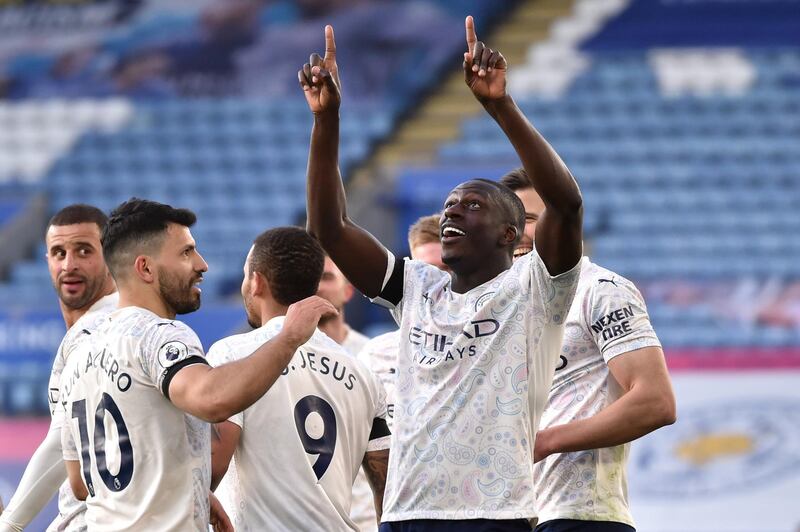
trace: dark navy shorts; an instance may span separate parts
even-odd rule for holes
[[[554,519],[541,524],[535,528],[535,532],[631,532],[635,532],[635,529],[629,525],[623,523],[606,521],[591,521],[560,519]]]
[[[531,532],[532,528],[528,519],[501,520],[474,519],[460,520],[444,520],[421,519],[415,520],[388,522],[381,523],[379,532]]]

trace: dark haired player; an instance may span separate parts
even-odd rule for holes
[[[60,381],[72,339],[83,329],[91,329],[97,321],[116,307],[118,299],[114,282],[103,259],[100,237],[107,218],[101,210],[93,206],[82,204],[72,204],[58,211],[48,222],[45,237],[48,268],[67,330],[54,359],[48,388],[51,416],[51,424],[45,438],[31,458],[14,495],[0,518],[0,532],[20,532],[27,527],[58,490],[58,503],[59,513],[48,529],[71,532],[86,530],[83,514],[85,510],[84,503],[76,499],[66,480],[61,451],[61,427],[64,419],[58,406],[60,394]]]
[[[674,421],[676,417],[675,400],[660,343],[650,323],[644,300],[633,282],[584,258],[576,296],[566,320],[564,340],[548,404],[543,414],[535,447],[535,480],[539,521],[537,532],[595,531],[600,532],[631,532],[634,526],[627,495],[626,463],[631,441]],[[543,210],[542,202],[524,169],[516,169],[499,180],[514,190],[526,208],[526,242],[519,243],[514,257],[522,257],[532,250],[536,223]]]
[[[536,517],[532,482],[534,439],[558,358],[564,319],[573,298],[580,268],[582,199],[576,183],[559,157],[531,125],[506,92],[506,63],[502,55],[476,40],[472,17],[466,18],[467,51],[464,55],[465,81],[486,111],[494,118],[516,150],[547,206],[537,227],[537,249],[512,265],[512,255],[525,226],[524,207],[511,190],[495,182],[475,179],[458,185],[447,197],[440,221],[443,260],[452,273],[415,261],[398,261],[378,241],[347,218],[345,193],[338,170],[339,112],[340,96],[332,28],[326,28],[326,52],[324,60],[315,54],[297,75],[314,118],[308,169],[307,204],[309,228],[357,289],[389,307],[400,326],[401,341],[397,372],[397,398],[392,447],[381,530],[530,530],[530,519]]]
[[[359,530],[349,516],[353,481],[362,463],[373,490],[377,508],[381,507],[388,463],[390,435],[386,420],[387,410],[384,391],[378,378],[334,340],[318,330],[297,351],[283,374],[263,397],[244,411],[217,425],[220,438],[212,444],[213,479],[217,480],[224,474],[235,451],[235,459],[219,495],[238,530]],[[324,254],[317,241],[302,228],[284,227],[267,231],[256,238],[245,262],[242,295],[249,322],[256,330],[220,340],[208,351],[211,364],[233,363],[281,332],[288,306],[315,293],[323,272]]]
[[[119,309],[111,313],[99,327],[77,342],[64,371],[62,395],[67,421],[62,432],[62,445],[71,486],[78,498],[86,498],[86,521],[90,530],[207,530],[211,511],[219,508],[210,491],[210,422],[219,422],[248,407],[266,392],[281,373],[298,346],[308,340],[322,314],[335,311],[330,304],[314,296],[290,307],[281,333],[255,349],[252,355],[228,365],[212,369],[206,362],[199,339],[191,329],[175,319],[176,314],[190,313],[200,307],[200,281],[208,266],[198,252],[190,230],[196,219],[193,212],[150,201],[133,199],[120,205],[112,214],[102,235],[103,255],[120,292]],[[213,517],[217,526],[227,530],[227,524],[216,510]]]

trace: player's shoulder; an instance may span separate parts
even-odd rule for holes
[[[627,278],[609,269],[599,265],[584,257],[579,284],[581,288],[589,289],[597,291],[635,288],[634,283]]]
[[[231,361],[243,358],[253,352],[257,346],[262,344],[275,334],[270,334],[262,328],[258,328],[253,330],[228,336],[215,341],[208,350],[207,357],[212,364],[227,361]]]
[[[399,345],[400,335],[400,330],[394,330],[379,335],[372,338],[367,341],[362,348],[360,352],[368,352],[381,351],[387,348],[395,347],[396,349]]]

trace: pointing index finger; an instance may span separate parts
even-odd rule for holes
[[[465,20],[466,40],[469,52],[473,54],[475,46],[477,42],[477,38],[474,25],[474,21],[472,16],[467,16]]]
[[[335,60],[336,54],[336,47],[333,27],[330,25],[326,25],[325,30],[325,60]]]

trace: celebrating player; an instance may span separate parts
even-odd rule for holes
[[[49,529],[71,532],[86,530],[84,519],[85,504],[75,498],[66,478],[61,449],[61,427],[63,419],[57,406],[60,398],[60,381],[72,340],[81,330],[92,329],[97,321],[116,307],[118,299],[114,282],[103,259],[100,236],[107,219],[106,215],[96,207],[76,203],[61,209],[49,221],[45,237],[48,267],[67,330],[55,357],[49,383],[48,397],[50,402],[51,422],[47,435],[32,457],[7,508],[0,518],[0,532],[21,532],[45,506],[57,490],[59,512]]]
[[[400,333],[396,330],[378,336],[368,341],[358,353],[358,358],[379,377],[386,393],[387,401],[387,421],[391,431],[394,411],[395,379],[396,375],[398,348],[400,344]],[[411,258],[433,265],[443,270],[448,270],[441,260],[441,244],[439,236],[439,215],[429,215],[419,219],[409,228],[408,240]],[[377,530],[376,522],[376,511],[366,479],[360,472],[353,486],[353,505],[351,509],[351,516],[362,532]]]
[[[625,467],[631,441],[676,420],[675,400],[660,343],[650,323],[642,296],[631,281],[595,264],[584,257],[576,296],[567,318],[564,340],[548,405],[544,411],[535,446],[535,475],[539,516],[538,532],[564,532],[574,530],[613,532],[633,531],[634,523],[628,506]],[[519,196],[526,208],[526,234],[530,240],[519,244],[515,256],[522,257],[532,249],[536,222],[543,212],[543,204],[524,169],[516,169],[500,179]]]
[[[221,421],[248,407],[266,392],[290,360],[295,350],[311,336],[321,315],[336,312],[328,302],[314,296],[289,307],[282,331],[239,361],[212,369],[206,362],[199,339],[190,328],[174,319],[176,315],[191,312],[200,307],[200,282],[208,266],[198,252],[189,228],[196,221],[193,212],[150,201],[133,199],[120,205],[112,214],[102,235],[103,253],[120,292],[119,309],[111,313],[95,332],[86,335],[70,356],[63,374],[68,378],[62,394],[68,422],[62,431],[62,445],[71,486],[78,498],[86,497],[86,521],[90,530],[207,530],[211,506],[214,521],[221,519],[215,499],[210,496],[210,434],[208,422]],[[228,529],[224,520],[216,523],[221,529]]]
[[[533,486],[533,449],[535,434],[553,377],[563,332],[563,322],[575,292],[581,255],[582,199],[576,183],[559,157],[526,119],[505,90],[506,63],[502,55],[478,42],[471,17],[466,18],[467,51],[464,55],[464,78],[474,95],[508,136],[547,206],[537,227],[537,249],[512,265],[512,254],[525,226],[523,205],[508,187],[486,180],[470,180],[458,186],[447,196],[440,222],[443,262],[452,270],[451,274],[417,261],[399,261],[374,238],[347,218],[345,194],[338,168],[339,112],[340,95],[333,29],[327,26],[325,59],[315,54],[297,75],[314,118],[308,168],[307,203],[309,229],[359,291],[390,308],[400,327],[402,341],[398,358],[395,427],[381,530],[530,530],[530,519],[535,517]]]
[[[213,445],[213,475],[215,482],[224,474],[235,452],[235,460],[220,496],[233,518],[234,526],[243,530],[359,530],[349,517],[353,480],[362,462],[373,488],[378,508],[382,500],[389,454],[388,449],[390,434],[387,426],[385,394],[377,378],[337,343],[319,330],[297,350],[288,366],[269,392],[246,410],[217,425],[220,437]],[[218,341],[208,352],[211,364],[233,363],[281,332],[288,306],[316,292],[323,271],[324,253],[316,240],[303,229],[287,227],[269,230],[257,237],[246,259],[242,292],[249,323],[257,330]]]

